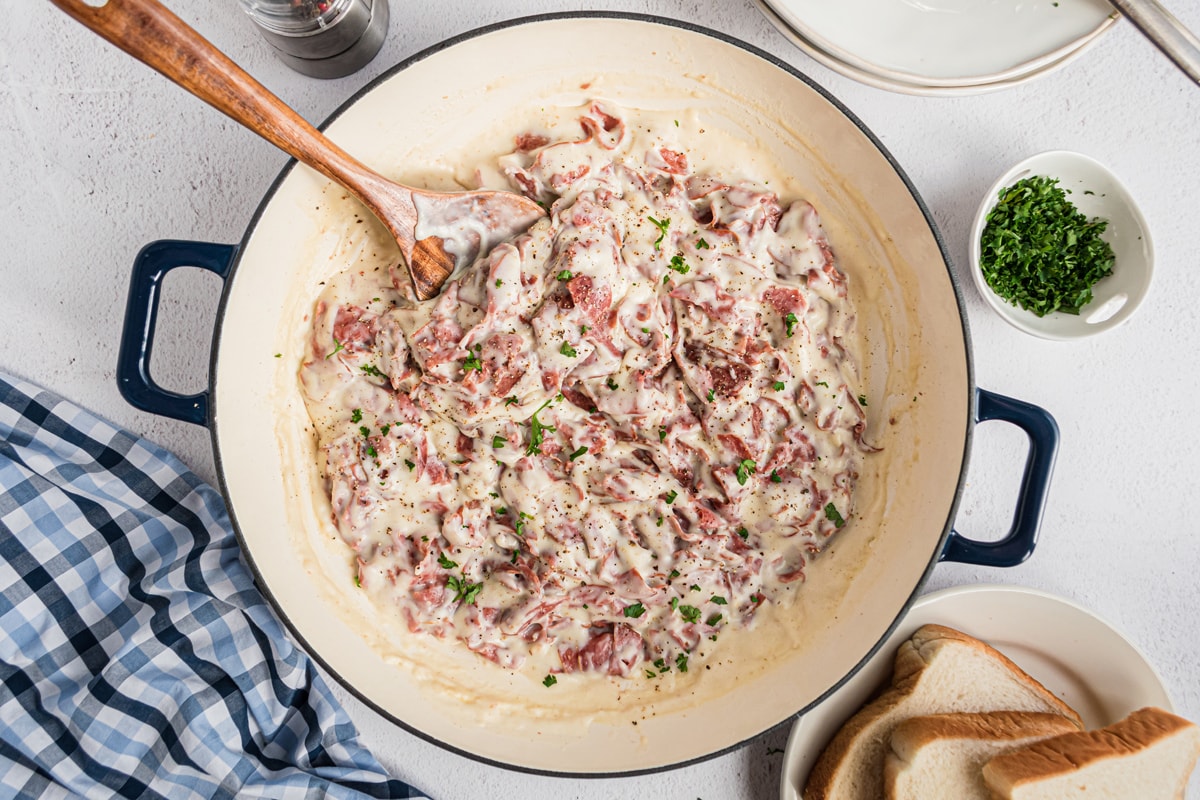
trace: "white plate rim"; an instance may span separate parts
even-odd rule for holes
[[[1054,64],[1093,41],[1115,24],[1122,17],[1114,8],[1090,30],[1077,38],[1058,47],[996,71],[955,77],[937,77],[883,66],[832,42],[791,13],[777,0],[756,0],[761,5],[768,5],[776,19],[813,47],[829,57],[860,73],[872,75],[883,81],[901,85],[957,89],[1012,80],[1017,81],[1028,75],[1040,74],[1043,67]]]
[[[1031,599],[1045,607],[1047,615],[1054,613],[1086,617],[1096,622],[1111,635],[1111,641],[1119,643],[1132,654],[1127,666],[1140,672],[1139,676],[1150,694],[1158,694],[1152,703],[1170,712],[1175,709],[1161,677],[1140,648],[1103,618],[1075,601],[1034,588],[1007,584],[974,584],[946,588],[926,595],[918,599],[888,640],[860,669],[864,669],[877,659],[891,657],[894,650],[892,643],[908,637],[902,633],[913,624],[919,625],[931,620],[931,612],[969,595],[982,595],[994,603],[993,610],[1000,610],[1005,603]],[[796,788],[817,754],[800,753],[805,727],[820,716],[823,707],[830,708],[829,701],[852,685],[847,683],[826,698],[822,705],[797,718],[791,728],[784,754],[780,780],[780,800],[802,800]],[[1040,614],[1034,619],[1044,622],[1048,617]],[[986,640],[986,632],[978,631],[979,635]],[[810,761],[806,768],[804,760]]]
[[[807,39],[778,14],[768,0],[753,0],[759,9],[785,38],[820,64],[840,74],[875,88],[915,96],[963,97],[990,93],[1014,87],[1038,77],[1052,73],[1072,62],[1094,45],[1119,17],[1111,19],[1110,24],[1079,41],[1073,49],[1069,49],[1057,60],[1041,64],[1016,76],[977,83],[963,83],[951,85],[936,85],[906,81],[884,74],[861,69],[838,58]]]

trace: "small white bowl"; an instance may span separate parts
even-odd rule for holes
[[[1009,169],[989,188],[976,214],[970,238],[970,262],[973,278],[984,300],[1007,322],[1026,333],[1052,340],[1070,340],[1093,335],[1120,325],[1132,315],[1147,293],[1153,274],[1153,244],[1145,219],[1128,191],[1108,169],[1090,157],[1072,151],[1049,151],[1028,158]],[[981,236],[1002,189],[1032,175],[1056,178],[1063,190],[1069,190],[1068,199],[1087,217],[1108,220],[1108,225],[1102,237],[1113,248],[1115,259],[1112,274],[1100,280],[1093,288],[1094,299],[1078,315],[1056,312],[1040,317],[1001,298],[988,285],[981,271]]]

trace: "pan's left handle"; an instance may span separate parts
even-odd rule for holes
[[[162,283],[167,273],[179,267],[193,267],[211,271],[224,281],[228,276],[237,248],[233,245],[177,240],[159,240],[147,244],[139,253],[134,263],[123,331],[118,354],[117,377],[119,390],[128,403],[144,411],[200,425],[206,425],[208,421],[209,394],[207,390],[196,394],[184,395],[161,388],[150,375],[150,362]]]
[[[1052,415],[1044,409],[1028,403],[977,388],[975,416],[977,422],[996,420],[1014,424],[1025,432],[1029,439],[1029,449],[1012,523],[1007,535],[994,542],[973,540],[952,529],[939,560],[994,567],[1012,567],[1024,562],[1032,553],[1036,544],[1059,442],[1059,429]]]

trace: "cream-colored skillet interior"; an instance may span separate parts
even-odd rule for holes
[[[512,148],[512,135],[555,120],[593,97],[631,108],[678,115],[700,169],[735,177],[775,175],[781,200],[808,199],[818,210],[850,286],[856,308],[871,440],[885,449],[870,459],[859,481],[856,518],[813,566],[793,608],[728,641],[710,667],[658,688],[620,685],[605,679],[562,681],[550,690],[530,676],[509,673],[469,653],[394,634],[352,590],[350,561],[321,497],[315,445],[294,376],[306,345],[312,303],[326,277],[345,267],[369,268],[396,257],[367,214],[319,175],[298,166],[280,184],[248,237],[227,293],[214,362],[215,439],[230,505],[249,557],[274,603],[314,655],[358,695],[415,731],[469,754],[523,768],[572,773],[611,773],[650,769],[711,755],[781,722],[828,691],[870,651],[901,611],[934,557],[957,490],[966,441],[969,385],[964,333],[947,267],[928,222],[894,168],[853,122],[802,80],[754,54],[708,35],[653,21],[572,17],[523,23],[466,39],[410,65],[375,86],[326,129],[334,140],[383,174],[441,189],[470,185],[475,167]],[[727,153],[761,152],[761,164]]]

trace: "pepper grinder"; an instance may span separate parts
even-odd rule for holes
[[[258,26],[260,32],[284,63],[301,73],[318,78],[333,78],[345,76],[365,66],[379,51],[387,32],[389,16],[388,0],[239,0],[242,7]]]

